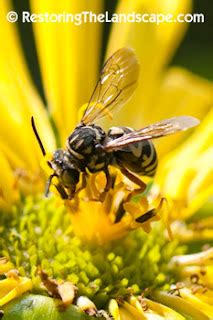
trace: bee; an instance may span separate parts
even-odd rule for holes
[[[128,127],[112,127],[106,132],[97,124],[97,120],[111,114],[111,112],[127,103],[134,92],[137,85],[139,73],[139,63],[133,49],[129,48],[121,48],[112,55],[105,63],[101,71],[99,79],[96,85],[80,122],[66,140],[66,148],[62,149],[57,149],[53,154],[52,159],[48,161],[49,167],[53,170],[53,174],[48,178],[45,195],[48,195],[53,177],[57,177],[58,183],[54,185],[63,199],[72,199],[78,190],[85,189],[88,172],[93,173],[104,171],[106,178],[106,183],[105,188],[102,194],[102,200],[112,185],[112,178],[109,171],[109,165],[114,166],[120,169],[122,173],[139,187],[138,192],[143,192],[147,186],[137,175],[153,177],[156,171],[157,165],[157,152],[151,140],[157,138],[175,133],[196,126],[199,122],[197,119],[189,116],[180,116],[160,121],[138,130],[134,130]],[[32,127],[44,157],[46,153],[37,131],[33,117],[32,118]],[[82,174],[82,186],[77,190],[75,189]]]

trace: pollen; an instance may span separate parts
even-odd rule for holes
[[[121,174],[118,170],[112,168],[110,173],[114,181],[113,186],[105,196],[104,200],[100,201],[101,195],[103,194],[106,181],[105,175],[102,173],[93,174],[89,176],[86,188],[79,192],[72,201],[66,200],[65,205],[68,210],[71,214],[72,225],[77,236],[86,241],[97,242],[101,245],[114,240],[122,238],[129,232],[136,229],[141,228],[146,232],[151,231],[151,223],[160,219],[160,214],[162,207],[161,199],[155,199],[155,201],[149,202],[148,198],[142,195],[139,202],[135,203],[131,201],[133,197],[136,186]],[[156,204],[156,207],[152,206]]]

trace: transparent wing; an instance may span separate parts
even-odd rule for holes
[[[81,121],[85,124],[93,123],[94,121],[99,119],[107,115],[111,116],[111,111],[116,108],[120,107],[126,103],[132,95],[136,87],[139,73],[139,64],[135,54],[133,50],[129,48],[122,48],[115,52],[105,63],[101,72],[100,77],[97,83],[93,93],[90,99]]]
[[[175,133],[179,131],[187,130],[187,129],[195,126],[199,124],[199,120],[193,117],[187,116],[180,116],[164,120],[148,126],[144,128],[131,132],[121,137],[114,140],[108,142],[104,147],[105,150],[109,152],[111,151],[120,149],[130,144],[144,140],[157,138]]]

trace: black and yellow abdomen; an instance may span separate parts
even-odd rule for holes
[[[113,152],[115,162],[114,164],[118,166],[122,166],[140,175],[150,176],[151,178],[155,174],[157,166],[158,161],[157,160],[157,154],[155,148],[153,144],[150,140],[142,140],[142,141],[134,143],[119,150]],[[118,138],[134,130],[128,127],[111,127],[107,134],[108,139],[112,139],[113,140]]]

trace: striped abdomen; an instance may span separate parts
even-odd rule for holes
[[[131,171],[137,173],[141,175],[150,176],[154,176],[157,166],[157,154],[155,148],[153,144],[150,140],[142,140],[144,141],[134,143],[117,151],[114,151],[113,153],[115,161],[115,164],[125,167]],[[107,137],[113,140],[126,134],[134,130],[128,127],[112,127],[108,132]]]

